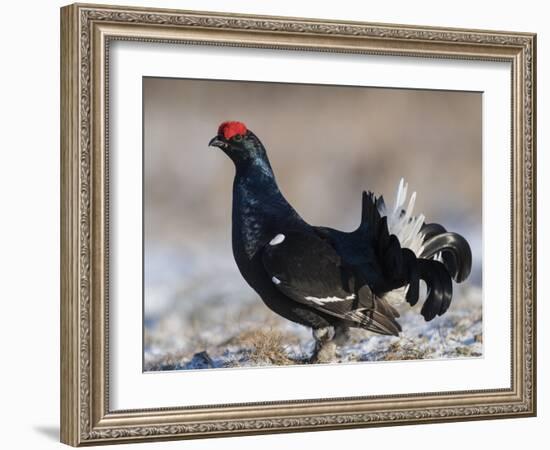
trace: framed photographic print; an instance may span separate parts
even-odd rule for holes
[[[528,416],[536,414],[535,285],[535,136],[536,36],[529,33],[455,29],[76,4],[61,8],[61,167],[62,171],[61,440],[72,446],[80,445]]]

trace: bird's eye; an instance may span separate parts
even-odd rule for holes
[[[233,139],[235,142],[239,142],[242,141],[243,137],[242,135],[238,134],[234,136]]]

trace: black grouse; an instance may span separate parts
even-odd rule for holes
[[[412,306],[419,301],[419,280],[426,282],[427,292],[421,312],[427,322],[447,312],[452,300],[452,281],[461,282],[468,277],[471,267],[471,251],[468,243],[462,236],[447,231],[442,225],[425,223],[423,216],[412,216],[415,193],[406,207],[407,187],[401,179],[395,207],[389,210],[382,197],[375,197],[372,192],[363,192],[361,224],[354,232],[347,232],[307,224],[287,201],[280,191],[264,147],[258,137],[241,122],[224,122],[219,127],[217,134],[208,145],[218,147],[234,161],[236,169],[233,188],[232,223],[232,242],[234,257],[241,274],[271,310],[287,319],[311,328],[315,342],[311,362],[332,360],[337,345],[345,342],[350,327],[357,327],[385,335],[398,335],[401,330],[395,305],[404,300]]]

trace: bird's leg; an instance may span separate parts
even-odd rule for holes
[[[311,363],[322,363],[331,362],[335,359],[336,345],[333,341],[335,331],[333,327],[329,326],[312,330],[312,334],[315,341],[315,345],[313,353],[309,361]]]
[[[350,329],[348,326],[344,325],[337,325],[335,328],[335,333],[333,341],[339,347],[347,343],[350,337]]]

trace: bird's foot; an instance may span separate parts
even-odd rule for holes
[[[315,340],[315,345],[313,353],[309,360],[309,364],[318,363],[323,363],[334,362],[336,358],[336,344],[333,340],[335,332],[334,327],[326,327],[312,330],[312,333]]]
[[[319,348],[316,348],[313,353],[308,362],[312,364],[319,363],[330,363],[336,361],[336,351],[337,347],[335,343],[331,341],[326,343]]]

